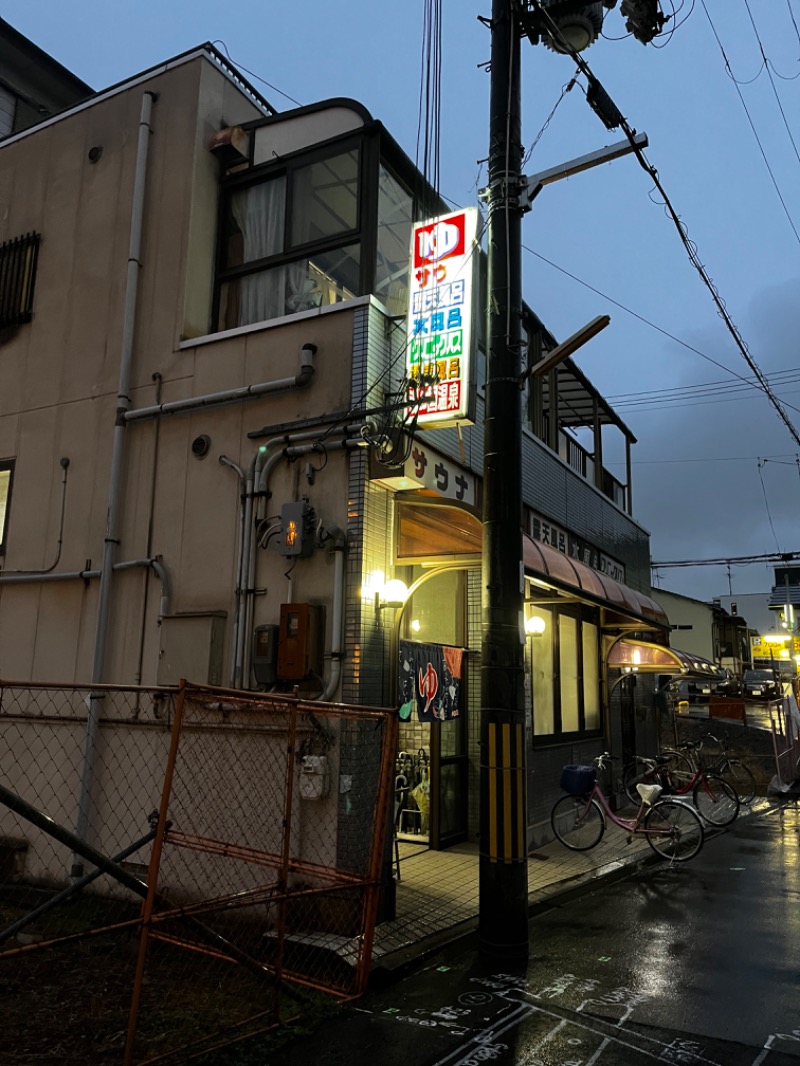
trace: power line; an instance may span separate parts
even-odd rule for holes
[[[760,562],[787,562],[800,559],[800,551],[793,551],[734,557],[724,557],[705,559],[651,561],[651,569],[682,568],[700,566],[739,565],[748,565]]]

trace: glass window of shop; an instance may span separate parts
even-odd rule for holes
[[[529,604],[526,608],[526,619],[538,619],[527,636],[527,653],[532,682],[532,727],[535,740],[541,742],[601,731],[601,719],[599,633],[595,610],[581,605],[560,606],[555,604],[547,607]]]

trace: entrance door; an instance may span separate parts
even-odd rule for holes
[[[431,725],[431,798],[430,847],[434,850],[441,850],[466,840],[468,835],[468,764],[466,734],[467,717],[464,713],[457,718],[443,722],[436,722]]]

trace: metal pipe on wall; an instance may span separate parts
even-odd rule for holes
[[[142,98],[135,165],[119,374],[119,383],[109,482],[107,522],[100,585],[92,676],[92,682],[99,683],[105,681],[109,622],[111,610],[114,560],[120,537],[123,491],[123,468],[126,451],[125,414],[130,406],[130,387],[132,372],[140,261],[152,110],[157,94],[145,92]],[[97,693],[90,696],[76,828],[76,835],[84,840],[88,829],[95,755],[95,747],[102,695]],[[72,876],[79,877],[83,875],[83,860],[76,854],[73,858]]]

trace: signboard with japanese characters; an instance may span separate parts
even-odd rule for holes
[[[605,554],[581,538],[563,529],[554,523],[533,512],[529,512],[529,532],[533,539],[551,547],[604,574],[619,582],[625,582],[625,568],[623,564]]]
[[[477,501],[477,479],[474,474],[435,451],[415,442],[411,452],[404,466],[404,474],[418,484],[435,492],[439,495],[470,506],[475,506]]]
[[[473,360],[473,290],[478,261],[476,242],[478,208],[472,207],[414,225],[412,236],[407,350],[408,412],[416,414],[419,427],[436,427],[473,420],[474,389],[472,385]]]

